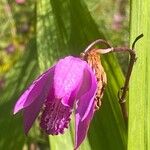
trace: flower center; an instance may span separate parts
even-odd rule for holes
[[[41,121],[40,125],[41,127],[47,134],[56,135],[60,133],[62,134],[64,133],[64,129],[69,127],[68,126],[70,121],[70,117],[71,113],[72,113],[71,108],[65,106],[61,103],[60,99],[55,99],[54,101],[50,102],[51,101],[46,101],[45,104],[44,110],[41,117]]]

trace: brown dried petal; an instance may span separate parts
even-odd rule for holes
[[[106,74],[103,67],[101,63],[100,56],[96,51],[96,49],[92,49],[94,50],[91,50],[87,53],[86,54],[84,57],[84,60],[86,60],[92,69],[96,76],[97,80],[97,86],[98,84],[97,92],[95,98],[95,108],[96,110],[99,109],[100,105],[101,107],[101,100],[103,96],[104,91],[107,81]]]

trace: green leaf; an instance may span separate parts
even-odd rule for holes
[[[66,55],[66,54],[73,55],[79,55],[85,48],[91,42],[99,38],[103,38],[104,40],[104,36],[98,29],[98,27],[92,17],[84,1],[78,0],[73,1],[67,0],[47,0],[43,1],[37,1],[37,42],[39,63],[41,71],[45,70],[46,68],[50,67],[55,60]],[[118,150],[122,150],[126,149],[126,131],[125,126],[120,109],[118,102],[117,94],[118,90],[122,87],[123,83],[123,76],[115,56],[112,54],[102,56],[103,64],[107,73],[108,80],[108,84],[103,100],[103,104],[100,110],[96,112],[96,114],[92,122],[88,136],[84,143],[81,145],[80,149],[85,150],[98,150],[100,149],[105,150],[109,150],[113,149]],[[65,147],[66,150],[71,150],[73,146],[73,135],[74,129],[71,125],[70,132],[72,134],[67,133],[61,136],[54,136],[56,137],[49,136],[50,142],[51,150],[59,150]],[[64,141],[68,141],[67,143]]]
[[[135,1],[131,1],[131,13],[130,34],[130,41],[131,45],[132,43],[137,36],[142,33],[145,34],[143,38],[137,42],[136,46],[137,58],[138,58],[134,67],[132,76],[130,84],[129,99],[129,117],[128,146],[128,150],[146,150],[150,149],[150,101],[150,79],[149,81],[150,75],[150,50],[149,52],[150,46],[150,36],[149,38],[150,32],[150,1],[148,0],[139,0]]]

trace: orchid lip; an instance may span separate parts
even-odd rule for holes
[[[71,119],[70,120],[70,116],[72,112],[72,110],[68,107],[64,106],[61,102],[60,99],[57,99],[52,102],[46,101],[45,103],[45,107],[41,117],[41,124],[40,122],[41,127],[47,134],[56,135],[60,133],[61,134],[65,133],[64,132],[64,129],[69,127],[68,126],[68,125]]]

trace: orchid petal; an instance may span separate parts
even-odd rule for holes
[[[78,148],[85,138],[87,134],[91,120],[92,120],[94,113],[94,103],[93,103],[91,108],[87,116],[83,121],[81,117],[78,112],[78,114],[76,114],[76,120],[75,118],[76,124],[76,130],[75,145],[75,149],[73,150],[77,150]],[[94,97],[93,98],[94,100]]]
[[[97,87],[97,83],[96,78],[90,67],[89,68],[88,64],[84,72],[84,77],[79,91],[77,97],[79,99],[77,105],[79,106],[77,106],[75,123],[76,131],[75,144],[76,150],[82,142],[86,136],[89,126],[89,125],[94,113],[94,99],[96,92]]]
[[[27,107],[33,103],[35,101],[39,99],[39,97],[45,95],[45,97],[40,101],[44,101],[46,97],[48,94],[50,87],[51,85],[52,87],[52,83],[54,72],[54,67],[50,69],[44,73],[33,82],[30,86],[21,96],[15,105],[14,110],[14,114],[15,114],[22,109]]]
[[[73,56],[69,56],[65,58],[60,60],[57,64],[55,68],[54,81],[55,96],[58,98],[62,98],[68,96],[66,95],[70,96],[69,94],[73,91],[74,91],[81,81],[82,79],[83,73],[86,63],[86,62],[78,58],[72,57]],[[69,100],[68,98],[64,98],[66,99],[63,101],[62,102],[67,105],[70,102],[66,101],[65,100]],[[72,102],[71,105],[73,102],[72,100]]]
[[[24,128],[25,134],[27,134],[36,118],[39,113],[42,106],[44,97],[38,97],[35,102],[34,100],[33,103],[26,108],[23,113],[24,123]]]

